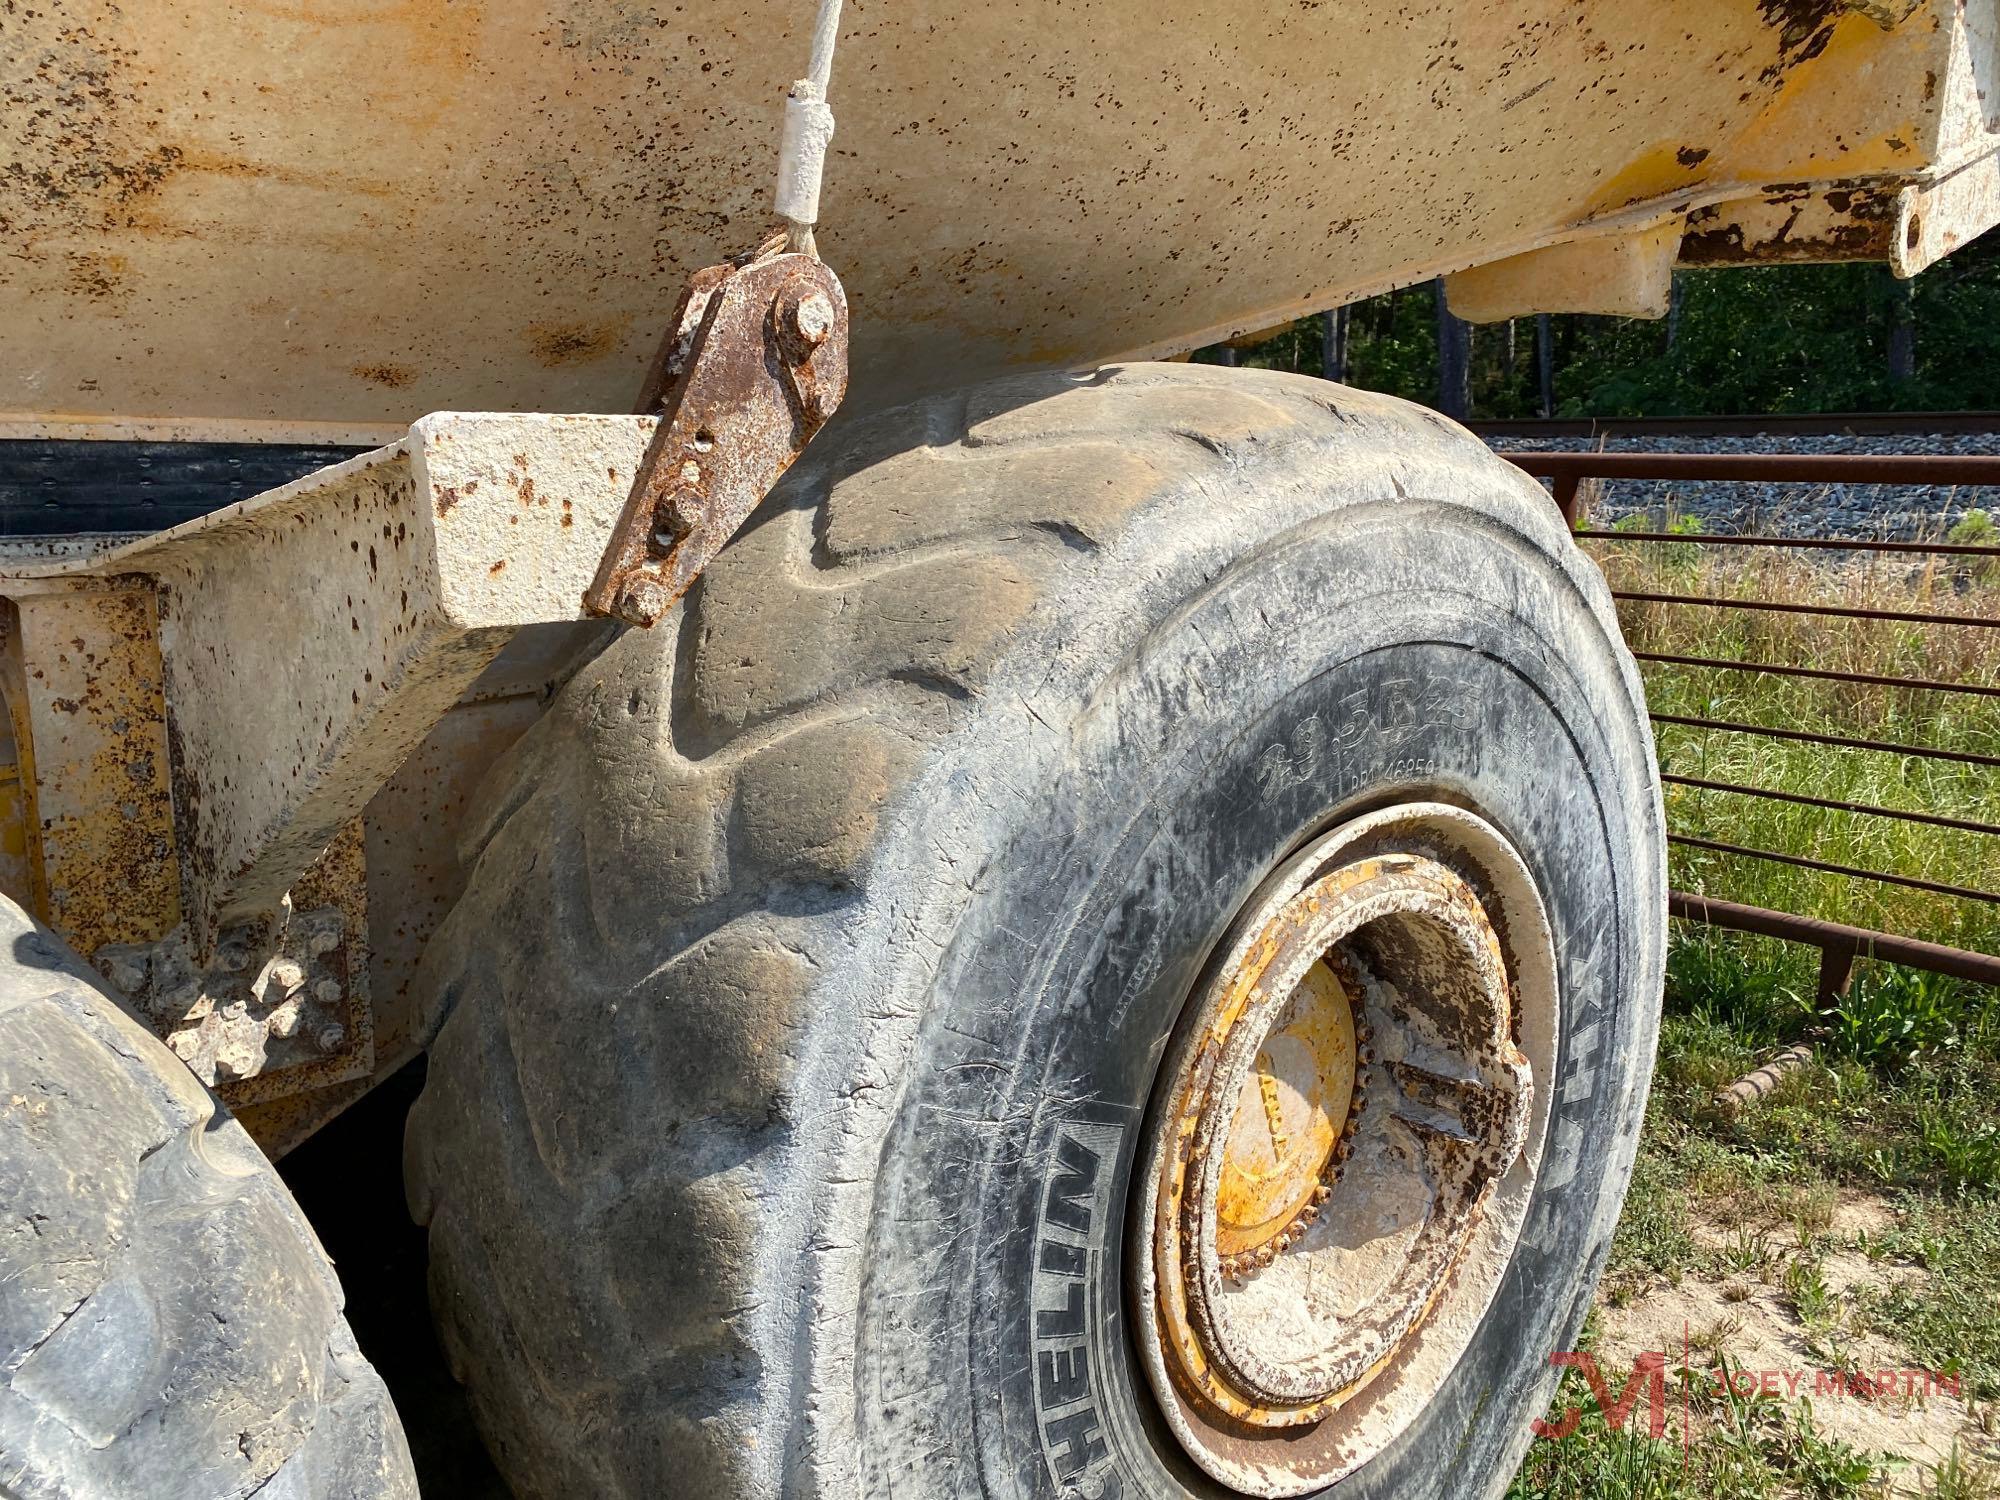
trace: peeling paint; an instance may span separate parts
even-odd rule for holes
[[[321,471],[266,495],[89,559],[19,566],[0,585],[21,613],[30,702],[55,725],[94,724],[139,691],[152,696],[114,717],[130,732],[153,736],[144,768],[163,848],[105,850],[106,838],[138,838],[148,822],[110,817],[85,851],[126,871],[171,866],[176,841],[193,944],[205,954],[224,925],[266,915],[523,624],[575,620],[625,495],[606,473],[633,473],[657,423],[636,418],[439,416],[421,422],[405,442]],[[157,637],[142,633],[155,665],[105,671],[94,655],[80,666],[42,620],[104,592],[98,578],[142,574],[152,582],[131,595],[158,614]],[[78,917],[54,923],[89,953],[106,941],[153,941],[180,917],[163,907],[145,932]],[[127,911],[141,909],[129,895],[110,899],[104,873],[79,852],[78,899]],[[43,807],[44,840],[69,835]],[[288,580],[282,599],[270,591],[271,576]],[[81,803],[102,813],[105,796]]]
[[[180,895],[165,719],[165,676],[159,642],[155,592],[142,578],[82,581],[14,600],[15,628],[9,633],[6,690],[15,725],[31,843],[38,867],[39,914],[86,956],[109,942],[152,942],[180,921]]]

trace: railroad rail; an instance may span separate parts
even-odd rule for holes
[[[2000,411],[1944,412],[1895,412],[1744,415],[1740,416],[1606,417],[1472,420],[1465,425],[1489,441],[1511,439],[1707,437],[1978,435],[2000,432]]]
[[[1590,527],[1583,509],[1586,480],[1662,480],[2000,486],[2000,455],[1883,455],[1512,452],[1501,455],[1528,473],[1551,482],[1555,502],[1579,539],[1628,543],[1898,554],[2000,562],[2000,546],[1936,541],[1614,530]],[[2000,986],[2000,957],[1892,933],[1675,890],[1668,905],[1675,917],[1817,947],[1820,951],[1819,994],[1823,1008],[1847,990],[1857,959],[1872,958]],[[2000,631],[2000,618],[1956,613],[1871,609],[1780,600],[1613,589],[1618,601],[1715,610],[1775,611],[1828,617]],[[1814,679],[1950,695],[2000,696],[1996,685],[1639,649],[1633,654],[1642,662],[1744,674]],[[1702,731],[1770,737],[1849,751],[1891,753],[1909,759],[2000,767],[2000,756],[1656,711],[1652,720]],[[2000,905],[2000,892],[1672,832],[1672,845],[1793,866],[1852,880],[1877,882],[1969,902]],[[1666,772],[1661,779],[1672,785],[1947,828],[1983,837],[2000,837],[1999,824]],[[2000,421],[1993,413],[1951,414],[1965,426],[1904,429],[1986,431]],[[1694,430],[1691,419],[1664,419],[1642,425],[1648,433]],[[1487,424],[1480,431],[1547,429],[1575,424]]]
[[[1570,452],[1506,453],[1502,455],[1533,475],[1553,481],[1556,504],[1573,526],[1577,521],[1581,486],[1586,480],[1711,481],[1847,484],[1905,484],[1917,486],[2000,486],[2000,457],[1993,455],[1652,453],[1648,452]],[[1773,545],[1797,545],[1793,538],[1777,538]],[[1910,543],[1915,550],[1930,544]]]

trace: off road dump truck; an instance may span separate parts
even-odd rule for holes
[[[1427,410],[1304,377],[1172,362],[1188,350],[1440,274],[1459,314],[1661,313],[1675,265],[1877,259],[1907,277],[2000,218],[1994,0],[1466,0],[1010,4],[417,0],[25,1],[0,8],[0,324],[4,761],[0,800],[0,1492],[12,1500],[342,1500],[416,1493],[402,1425],[343,1321],[341,1284],[270,1164],[421,1053],[429,1057],[403,1164],[443,1344],[506,1482],[525,1497],[1479,1496],[1506,1485],[1587,1307],[1631,1168],[1654,1045],[1666,926],[1662,808],[1641,691],[1604,586],[1542,490]]]

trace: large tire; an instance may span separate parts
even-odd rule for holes
[[[110,995],[68,947],[3,897],[0,904],[0,1236],[0,1495],[10,1500],[412,1500],[417,1491],[402,1430],[381,1381],[359,1353],[341,1313],[342,1293],[329,1261],[267,1159],[182,1063]]]
[[[424,982],[445,1020],[407,1140],[412,1211],[431,1228],[433,1310],[500,1465],[524,1497],[1215,1495],[1157,1420],[1120,1316],[1132,1141],[1182,999],[1244,900],[1291,850],[1354,811],[1419,791],[1477,809],[1519,845],[1546,904],[1568,1004],[1533,1213],[1486,1322],[1436,1402],[1340,1493],[1489,1495],[1508,1482],[1588,1302],[1630,1172],[1653,1050],[1663,950],[1664,830],[1640,690],[1604,588],[1541,491],[1455,426],[1407,404],[1279,374],[1143,365],[1084,378],[1022,377],[872,418],[818,444],[665,624],[617,639],[497,767],[467,834],[475,873],[427,957]],[[1060,1129],[1073,1125],[1107,1154],[1094,1221],[1089,1424],[1035,1419],[1034,1231]]]

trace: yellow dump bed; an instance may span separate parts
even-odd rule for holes
[[[1909,274],[2000,215],[1994,155],[1995,0],[1273,0],[1237,5],[1185,0],[857,0],[848,6],[831,93],[838,120],[819,244],[852,293],[856,406],[1016,368],[1172,352],[1434,274],[1502,261],[1453,287],[1463,311],[1483,318],[1541,309],[1653,310],[1673,261],[1883,258]],[[299,433],[327,437],[437,409],[625,410],[687,272],[754,244],[766,230],[783,87],[803,66],[812,14],[804,0],[239,0],[168,5],[49,0],[0,15],[6,108],[0,119],[0,406],[19,432]]]

